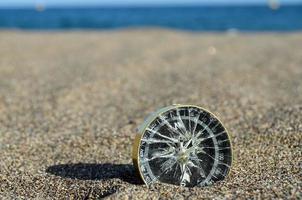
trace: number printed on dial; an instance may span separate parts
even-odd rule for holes
[[[145,183],[149,185],[155,182],[159,182],[189,187],[210,185],[217,181],[222,180],[226,177],[230,170],[232,159],[232,152],[230,140],[226,130],[219,120],[211,113],[199,107],[193,106],[177,105],[164,108],[152,116],[146,124],[141,133],[140,142],[137,150],[138,152],[137,166],[142,177]]]

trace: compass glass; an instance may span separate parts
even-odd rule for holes
[[[154,182],[159,182],[184,186],[188,187],[209,185],[216,181],[223,180],[229,172],[232,159],[232,153],[230,141],[226,130],[218,119],[211,113],[201,108],[193,106],[174,106],[156,115],[144,128],[138,150],[139,161],[138,166],[145,183],[149,185]]]

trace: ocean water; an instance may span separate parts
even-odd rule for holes
[[[302,30],[302,5],[296,5],[294,6],[283,6],[276,10],[273,10],[266,6],[216,6],[166,7],[136,7],[130,8],[126,7],[116,8],[54,8],[37,11],[36,9],[0,9],[0,29],[36,29],[40,30],[81,29],[111,29],[135,27],[160,27],[193,31],[226,31],[230,30],[247,31],[297,31]]]

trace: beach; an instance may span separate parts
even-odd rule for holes
[[[233,31],[226,33],[192,32],[148,28],[98,31],[0,31],[0,199],[96,199],[105,197],[111,199],[231,199],[269,198],[292,199],[302,198],[302,70],[302,33],[297,32],[287,33],[240,33]],[[187,188],[158,184],[149,189],[143,185],[136,174],[131,160],[132,144],[138,127],[149,113],[159,108],[176,103],[199,105],[209,110],[219,117],[228,130],[232,141],[234,161],[230,174],[225,180],[203,188]]]

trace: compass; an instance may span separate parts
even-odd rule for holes
[[[189,187],[210,185],[217,181],[223,180],[229,173],[232,161],[232,152],[230,139],[226,129],[215,115],[201,107],[190,105],[172,105],[161,109],[149,115],[143,124],[138,128],[138,132],[133,147],[133,161],[136,168],[142,179],[147,186],[158,182]]]

